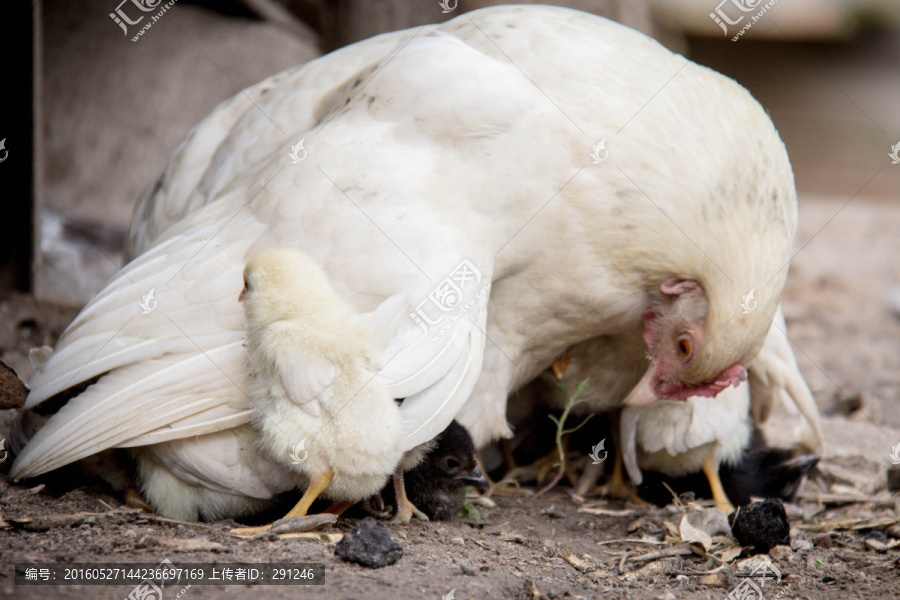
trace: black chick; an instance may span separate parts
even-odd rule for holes
[[[778,498],[788,502],[793,500],[804,478],[818,462],[820,457],[816,455],[807,455],[795,456],[788,450],[769,448],[746,451],[736,465],[720,468],[720,476],[727,495],[737,507],[751,502],[751,497]]]
[[[785,501],[792,501],[803,479],[819,461],[819,455],[794,456],[789,450],[767,447],[761,440],[761,436],[755,435],[753,444],[742,455],[739,461],[733,465],[720,464],[719,472],[723,487],[728,497],[735,506],[749,505],[752,497],[779,498]],[[664,506],[673,500],[667,484],[677,495],[693,491],[695,497],[704,498],[712,497],[708,481],[701,473],[678,478],[671,478],[658,473],[645,472],[644,482],[639,486],[638,492],[641,497],[659,506]]]
[[[455,420],[435,438],[436,444],[417,466],[405,472],[406,490],[409,500],[432,520],[448,520],[460,512],[465,498],[465,488],[472,486],[485,491],[489,484],[478,462],[474,444],[467,430]],[[393,485],[387,485],[382,491],[382,497],[386,503],[395,504]]]

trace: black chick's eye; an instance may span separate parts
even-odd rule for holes
[[[461,464],[459,460],[452,456],[448,456],[443,459],[443,464],[445,471],[451,474],[455,474],[459,469]]]

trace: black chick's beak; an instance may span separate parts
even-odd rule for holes
[[[477,463],[475,467],[470,474],[463,474],[457,475],[454,479],[463,482],[476,488],[482,493],[487,492],[491,484],[483,472],[480,465]]]

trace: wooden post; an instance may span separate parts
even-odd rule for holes
[[[458,10],[446,15],[442,13],[438,0],[324,0],[322,16],[322,48],[325,53],[378,34],[420,26],[430,23],[437,23],[459,14]]]
[[[34,0],[30,3],[17,2],[5,7],[5,16],[0,21],[0,37],[12,46],[5,60],[19,63],[18,67],[7,71],[4,79],[3,106],[4,118],[0,137],[3,147],[0,151],[0,193],[4,200],[2,204],[3,216],[0,220],[0,291],[32,292],[34,281],[34,269],[38,243],[36,196],[39,162],[37,149],[40,130],[38,89],[40,46],[39,24],[40,0]],[[22,32],[32,32],[22,42]]]

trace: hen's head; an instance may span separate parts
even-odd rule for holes
[[[715,309],[715,298],[709,296],[701,283],[689,279],[671,278],[660,284],[659,297],[643,312],[645,342],[648,350],[649,367],[639,382],[628,395],[626,404],[641,406],[660,399],[685,400],[693,396],[713,397],[728,387],[737,385],[748,377],[745,366],[755,357],[763,343],[781,294],[766,295],[757,307],[759,313],[749,317],[734,309],[727,319]]]

